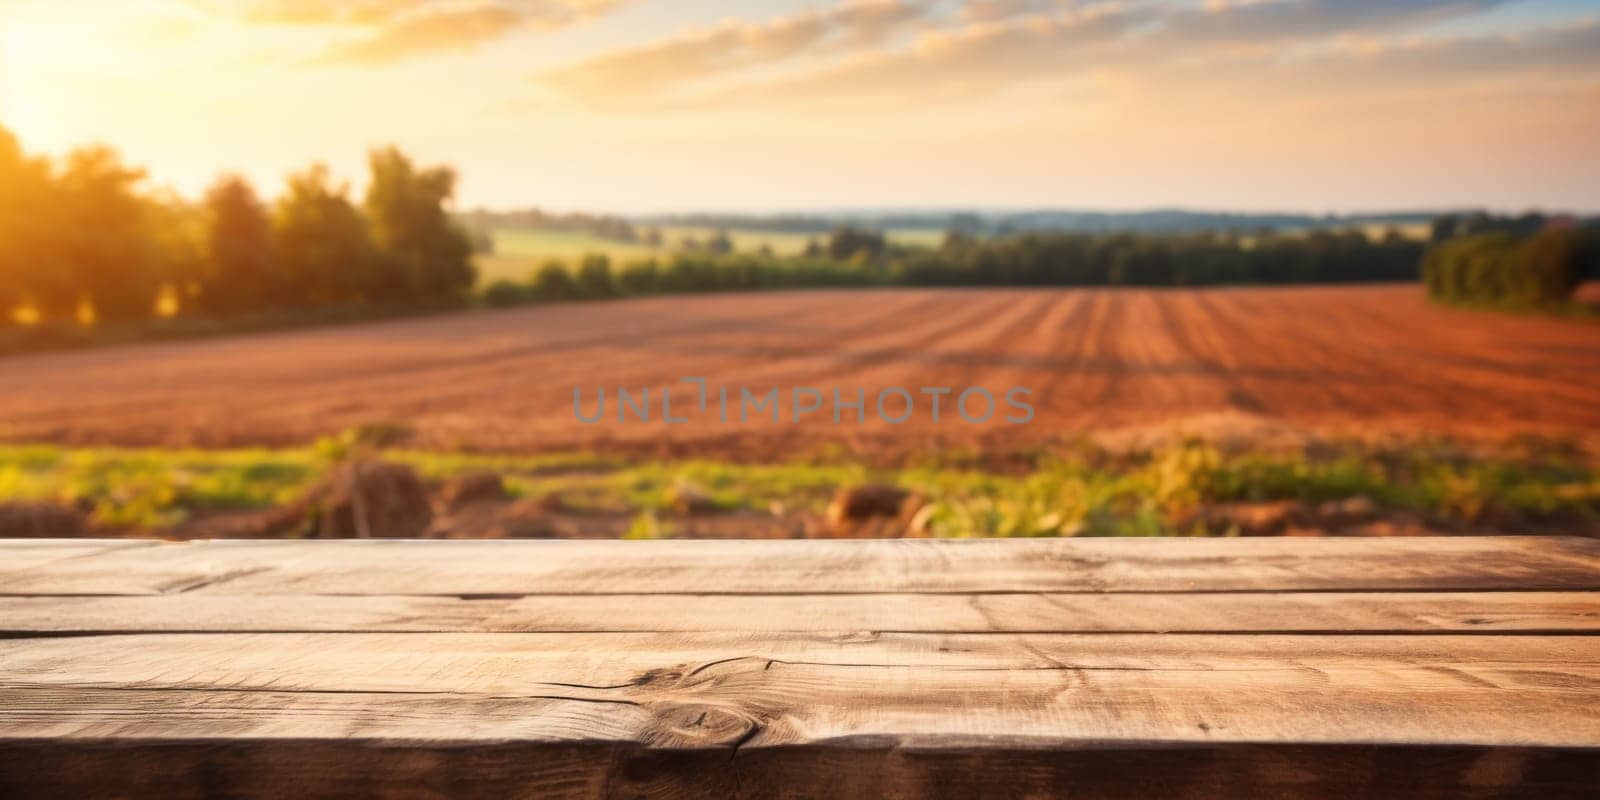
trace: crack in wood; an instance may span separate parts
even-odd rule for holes
[[[263,565],[255,567],[236,569],[217,575],[212,575],[194,579],[182,579],[157,586],[158,592],[162,594],[175,594],[187,593],[210,587],[216,586],[234,580],[273,571],[275,567]]]

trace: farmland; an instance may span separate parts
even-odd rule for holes
[[[622,453],[780,461],[832,449],[890,458],[969,451],[996,458],[1089,438],[1103,441],[1161,431],[1264,438],[1308,432],[1341,436],[1502,440],[1519,434],[1582,441],[1600,431],[1600,330],[1590,321],[1472,312],[1429,306],[1417,286],[1182,290],[940,290],[826,291],[643,299],[468,313],[214,340],[164,343],[10,358],[0,363],[0,439],[84,445],[237,447],[301,445],[357,426],[388,426],[417,450]],[[924,412],[897,426],[869,412],[863,423],[814,413],[795,423],[761,417],[742,423],[695,415],[687,424],[643,422],[580,424],[574,420],[573,390],[674,388],[677,409],[691,403],[684,376],[702,376],[714,387],[864,389],[943,387],[1029,388],[1036,413],[1030,424],[970,424],[950,414],[936,424]]]
[[[546,262],[554,260],[574,265],[586,255],[602,254],[618,265],[651,258],[665,258],[689,240],[705,241],[716,234],[715,229],[692,227],[668,227],[662,229],[662,245],[655,248],[643,242],[626,242],[581,232],[500,228],[492,231],[495,252],[476,256],[480,283],[486,284],[500,279],[523,280]],[[783,231],[729,230],[727,234],[736,252],[754,252],[765,248],[784,256],[800,254],[811,240],[826,240],[827,234],[809,234]],[[887,230],[886,235],[891,242],[901,245],[933,247],[938,245],[943,234],[933,230]]]

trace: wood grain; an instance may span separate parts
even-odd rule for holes
[[[0,595],[213,593],[236,594],[376,594],[461,595],[946,592],[1116,592],[1600,590],[1600,541],[1557,537],[1464,537],[1357,539],[1112,539],[789,541],[229,541],[173,543],[134,549],[115,549],[58,562],[46,571],[0,564]]]
[[[1491,635],[1522,633],[1600,633],[1600,599],[1592,592],[1532,592],[1272,593],[1268,599],[1256,593],[1068,594],[1064,593],[980,594],[676,595],[665,601],[655,595],[539,595],[469,599],[436,596],[330,595],[196,595],[0,597],[0,633],[284,632],[554,632],[787,631],[1145,633],[1457,633]]]
[[[193,634],[0,640],[0,738],[41,736],[206,739],[246,736],[324,738],[355,734],[382,739],[603,738],[669,746],[800,746],[844,737],[1021,738],[1041,747],[1091,741],[1387,743],[1575,747],[1600,743],[1600,719],[1589,702],[1600,696],[1600,637],[1518,637],[1513,647],[1486,637],[1136,636],[1053,634],[888,634],[863,636],[680,634]],[[228,713],[217,692],[287,696],[366,695],[345,714],[268,712],[260,726]],[[504,714],[469,713],[457,706],[434,716],[413,701],[454,699],[484,707],[509,702]],[[123,704],[130,693],[165,691],[171,714]],[[78,713],[60,692],[91,691],[96,702]]]
[[[1600,773],[1600,546],[1580,539],[1508,537],[1479,539],[854,542],[0,542],[0,797],[682,797],[1508,797],[1592,797]]]

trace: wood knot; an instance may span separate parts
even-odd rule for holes
[[[761,728],[760,721],[742,712],[728,708],[699,703],[661,705],[655,708],[656,728],[655,745],[673,747],[736,747],[755,735]]]

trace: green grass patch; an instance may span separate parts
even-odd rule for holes
[[[558,260],[573,270],[586,255],[606,255],[614,269],[653,258],[664,259],[682,248],[688,239],[704,243],[718,232],[712,228],[685,226],[663,227],[661,246],[653,247],[643,242],[626,242],[581,232],[516,228],[497,228],[491,232],[495,247],[493,254],[481,254],[475,257],[481,287],[499,280],[524,281],[546,263]],[[781,257],[802,255],[809,241],[825,242],[829,234],[758,230],[728,230],[727,234],[737,253],[754,253],[766,248]],[[890,229],[884,234],[891,243],[912,247],[937,248],[945,235],[941,231],[913,229]]]
[[[238,450],[222,451],[130,449],[69,449],[47,446],[0,446],[0,498],[49,501],[88,508],[99,525],[159,528],[181,523],[194,511],[263,508],[288,501],[318,477],[328,464],[309,451]]]
[[[1600,472],[1584,458],[1558,452],[1490,458],[1469,456],[1446,446],[1376,449],[1356,445],[1286,453],[1226,453],[1211,444],[1195,440],[1147,452],[1114,455],[1082,449],[1065,456],[1040,453],[1024,470],[990,471],[973,459],[957,458],[898,469],[875,468],[843,457],[782,464],[738,464],[705,460],[633,461],[582,454],[524,456],[388,451],[382,457],[411,464],[428,480],[442,480],[467,470],[492,470],[503,475],[513,494],[530,497],[558,494],[564,509],[634,515],[631,537],[658,536],[672,530],[675,498],[689,486],[714,509],[819,515],[838,488],[869,483],[895,483],[927,498],[919,523],[935,536],[1121,536],[1222,534],[1194,521],[1201,509],[1228,502],[1295,501],[1309,505],[1364,497],[1382,509],[1407,511],[1443,521],[1504,526],[1513,532],[1518,521],[1563,520],[1591,526],[1600,518]],[[67,503],[90,509],[97,524],[154,530],[180,523],[197,512],[268,507],[289,501],[339,460],[357,452],[374,452],[383,432],[361,431],[295,450],[169,450],[0,445],[0,497]]]

